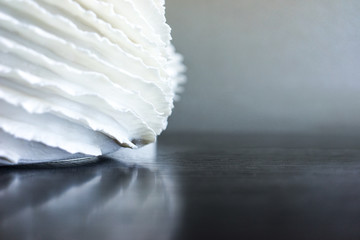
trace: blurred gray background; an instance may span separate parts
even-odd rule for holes
[[[168,131],[198,131],[260,133],[315,133],[360,134],[360,0],[354,0],[166,0],[167,19],[173,30],[173,41],[178,51],[184,55],[188,70],[187,75],[188,79],[181,101],[177,103],[169,123]]]

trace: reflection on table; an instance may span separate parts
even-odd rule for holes
[[[0,168],[0,239],[169,239],[176,224],[176,216],[171,202],[172,198],[166,190],[166,184],[158,172],[137,165],[129,166],[108,157],[95,164],[62,168]]]

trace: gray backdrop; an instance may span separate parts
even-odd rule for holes
[[[168,22],[172,27],[173,41],[179,52],[183,53],[188,70],[188,80],[181,101],[177,103],[169,123],[168,131],[256,132],[267,132],[294,133],[300,132],[321,133],[360,133],[360,0],[166,0]]]

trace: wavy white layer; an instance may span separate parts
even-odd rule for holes
[[[91,155],[99,155],[105,152],[104,143],[116,142],[119,146],[136,148],[140,145],[154,142],[156,138],[167,126],[167,119],[171,112],[179,83],[184,82],[182,59],[175,51],[171,44],[170,28],[165,21],[164,1],[158,0],[64,0],[60,1],[46,0],[0,0],[0,157],[16,162],[24,157],[19,149],[29,148],[28,142],[34,142],[31,147],[37,146],[72,153],[81,153]]]

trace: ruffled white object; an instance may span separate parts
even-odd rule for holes
[[[154,142],[156,138],[167,126],[167,119],[171,112],[179,83],[184,81],[182,59],[175,51],[171,44],[170,27],[166,24],[164,2],[160,0],[0,0],[0,156],[15,163],[25,159],[29,160],[62,158],[68,154],[100,155],[114,150],[119,146],[133,148]]]

